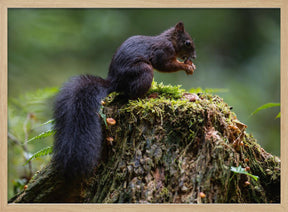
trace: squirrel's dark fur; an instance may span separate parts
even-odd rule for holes
[[[65,84],[57,96],[54,107],[55,130],[56,130],[52,162],[59,172],[63,173],[68,178],[81,177],[86,176],[91,172],[99,159],[101,154],[102,138],[102,132],[100,119],[97,113],[100,107],[101,99],[105,98],[108,94],[115,91],[121,93],[127,98],[134,99],[143,96],[149,89],[151,85],[153,77],[153,69],[163,72],[175,72],[181,70],[185,70],[187,74],[192,74],[195,68],[192,61],[196,56],[194,44],[189,34],[185,32],[183,23],[179,22],[176,26],[169,29],[157,36],[133,36],[127,39],[118,49],[114,55],[110,64],[108,76],[106,80],[92,75],[83,75],[72,78],[69,82]],[[185,62],[179,62],[177,58],[185,59]]]

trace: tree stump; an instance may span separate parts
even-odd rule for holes
[[[27,189],[11,199],[9,203],[62,202],[103,203],[280,203],[280,159],[266,152],[259,145],[253,137],[245,132],[246,125],[237,120],[235,113],[231,112],[230,107],[219,97],[215,95],[202,93],[194,94],[187,93],[178,87],[166,86],[154,83],[150,91],[144,99],[132,100],[124,103],[116,94],[112,94],[105,99],[105,104],[101,110],[102,116],[111,117],[116,120],[116,125],[106,125],[103,120],[103,153],[102,158],[91,177],[80,182],[75,180],[72,184],[65,181],[53,168],[50,164],[42,170],[38,171],[28,185]],[[245,168],[245,173],[232,172],[231,168],[240,166]],[[254,179],[252,175],[259,176],[258,180]]]

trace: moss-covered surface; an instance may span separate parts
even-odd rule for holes
[[[145,99],[131,100],[127,103],[119,102],[115,93],[105,99],[103,110],[107,117],[113,117],[116,121],[116,125],[108,126],[103,125],[105,136],[115,139],[106,143],[102,161],[95,171],[95,175],[88,180],[83,187],[82,195],[85,202],[110,203],[252,203],[280,202],[280,159],[264,151],[257,143],[253,137],[245,132],[246,126],[237,120],[236,115],[231,111],[229,106],[218,96],[200,93],[191,95],[178,87],[169,86],[155,83]],[[230,172],[232,166],[236,167],[240,165],[247,169],[249,173],[259,176],[258,182],[247,175]]]
[[[96,168],[93,176],[83,182],[76,180],[72,182],[65,181],[50,164],[38,172],[29,183],[25,191],[21,192],[9,201],[14,203],[57,202],[85,202],[108,203],[272,203],[280,203],[280,159],[267,153],[259,146],[254,138],[245,132],[246,126],[240,122],[230,108],[220,97],[206,93],[190,94],[176,86],[176,87],[153,83],[152,88],[144,99],[124,101],[115,93],[108,96],[103,107],[99,113],[105,119],[109,117],[117,120],[115,125],[107,125],[103,120],[104,146],[102,159]],[[248,175],[231,172],[231,167],[237,167],[240,165],[251,174],[260,177],[257,181]]]

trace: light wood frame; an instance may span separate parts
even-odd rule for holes
[[[266,211],[288,211],[288,171],[287,166],[288,156],[288,128],[287,124],[288,92],[288,44],[287,40],[288,36],[288,0],[189,0],[163,0],[159,1],[149,0],[122,0],[124,1],[114,0],[99,1],[91,0],[55,0],[51,1],[47,0],[0,0],[0,82],[0,181],[1,188],[0,193],[0,211],[57,211],[88,211],[92,210],[103,211],[148,211],[152,212],[161,210],[166,211],[206,211],[210,210],[215,211]],[[280,8],[281,14],[281,177],[281,204],[208,204],[197,205],[179,204],[145,204],[141,205],[135,204],[48,204],[8,204],[7,195],[7,98],[7,66],[8,62],[7,57],[7,18],[8,8],[60,8],[134,8],[138,7],[149,8],[158,8],[162,7],[169,8]]]

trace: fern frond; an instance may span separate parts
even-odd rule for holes
[[[28,143],[35,140],[42,139],[47,137],[52,136],[54,135],[56,131],[52,129],[53,130],[50,130],[43,132],[40,134],[28,140],[27,143]]]
[[[25,165],[31,161],[32,160],[39,157],[45,156],[51,154],[53,150],[53,146],[49,146],[47,147],[46,147],[35,153],[28,159],[24,165]]]
[[[50,124],[54,124],[55,120],[53,119],[51,119],[47,121],[46,122],[41,124],[40,126],[44,126]]]

